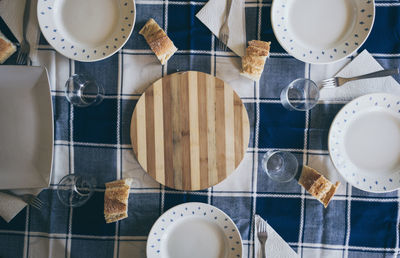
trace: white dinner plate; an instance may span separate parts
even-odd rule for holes
[[[345,105],[337,115],[333,121],[330,129],[328,143],[329,152],[332,160],[336,168],[349,183],[362,190],[372,192],[386,192],[395,190],[400,188],[400,97],[389,94],[380,93],[366,95],[358,98]]]
[[[222,211],[214,206],[202,203],[193,202],[182,204],[174,207],[165,212],[154,224],[149,234],[147,242],[147,258],[188,258],[186,257],[195,258],[236,258],[242,256],[242,242],[240,234],[234,222]]]
[[[52,166],[53,148],[53,121],[52,104],[49,81],[46,69],[42,67],[16,66],[0,66],[0,168],[0,189],[37,188],[43,188],[49,185]]]
[[[136,14],[134,0],[39,0],[37,7],[37,14],[40,27],[43,34],[47,41],[61,54],[69,58],[80,61],[97,61],[109,57],[123,47],[131,35],[134,26]]]
[[[271,21],[275,36],[283,48],[294,57],[302,61],[309,63],[319,64],[335,62],[348,56],[355,52],[366,40],[373,26],[375,14],[375,5],[374,0],[273,0],[271,11]]]

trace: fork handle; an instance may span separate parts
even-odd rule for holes
[[[26,0],[25,7],[24,6],[23,23],[23,39],[25,39],[26,41],[27,27],[29,19],[31,3],[31,0]]]
[[[263,243],[261,243],[261,258],[266,258],[265,246],[265,242]]]
[[[230,14],[231,7],[234,0],[227,0],[227,6],[226,15],[226,19],[224,20],[228,21]]]
[[[348,78],[347,77],[348,81],[364,79],[373,78],[389,76],[399,74],[399,68],[396,69],[393,69],[383,70],[359,76]]]

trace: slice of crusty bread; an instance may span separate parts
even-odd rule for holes
[[[326,209],[330,201],[335,193],[337,189],[340,184],[340,181],[333,184],[316,170],[308,166],[304,165],[299,179],[299,184],[305,188],[308,192],[323,204]]]
[[[122,179],[124,180],[119,180],[111,182],[106,183],[106,188],[104,196],[104,216],[107,224],[113,222],[123,219],[127,217],[129,192],[132,179]]]
[[[258,81],[260,78],[264,69],[265,62],[269,54],[270,46],[270,42],[266,42],[257,40],[253,40],[248,42],[249,46],[246,49],[246,55],[242,57],[242,69],[240,74],[243,76],[255,81]]]
[[[177,50],[174,44],[166,34],[159,26],[154,19],[149,19],[143,27],[139,32],[139,34],[143,35],[147,42],[150,47],[162,64],[165,64],[169,59]]]
[[[12,43],[6,38],[0,34],[0,64],[4,63],[12,54],[16,52],[16,46]]]

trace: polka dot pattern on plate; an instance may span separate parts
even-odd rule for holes
[[[56,50],[63,55],[74,60],[86,62],[97,61],[108,57],[112,55],[122,48],[129,38],[133,30],[134,25],[136,16],[135,4],[133,0],[115,0],[117,3],[119,12],[118,16],[120,20],[116,23],[119,28],[112,29],[112,33],[106,39],[95,46],[89,45],[84,45],[79,42],[75,42],[72,38],[68,37],[63,30],[57,27],[58,24],[54,17],[54,13],[57,9],[55,5],[57,5],[56,0],[38,0],[37,9],[38,19],[41,30],[44,36],[49,43]]]
[[[394,167],[387,171],[373,172],[365,168],[356,165],[348,152],[347,141],[347,135],[348,129],[355,120],[359,121],[360,117],[364,116],[370,112],[379,112],[379,117],[389,116],[391,121],[397,121],[400,125],[400,116],[398,108],[395,104],[400,103],[400,97],[393,95],[382,93],[375,93],[360,97],[350,102],[341,109],[333,121],[329,132],[328,143],[328,149],[333,163],[341,175],[352,185],[362,190],[372,192],[384,192],[393,191],[400,188],[400,165],[396,163]],[[374,164],[378,161],[375,159]]]
[[[235,224],[224,212],[209,204],[191,202],[193,203],[185,203],[174,207],[164,213],[155,223],[150,231],[147,243],[147,257],[152,258],[159,257],[163,257],[163,253],[166,249],[163,249],[163,241],[167,241],[165,235],[169,236],[168,231],[181,221],[185,219],[197,219],[200,221],[207,221],[219,227],[226,239],[227,249],[227,258],[236,257],[241,257],[242,253],[242,242],[240,234]]]
[[[274,33],[280,44],[289,54],[298,59],[305,62],[319,64],[335,62],[348,56],[357,51],[368,37],[374,22],[375,14],[375,3],[371,0],[348,0],[349,10],[354,10],[348,16],[351,21],[344,24],[351,24],[346,33],[333,43],[334,45],[326,43],[325,47],[309,44],[300,38],[297,31],[298,27],[294,26],[290,21],[294,19],[291,11],[294,7],[294,1],[288,0],[274,0],[271,9],[271,21]]]

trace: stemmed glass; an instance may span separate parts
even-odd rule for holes
[[[79,207],[86,203],[90,199],[94,192],[94,188],[96,187],[96,180],[94,177],[74,174],[70,174],[63,177],[60,181],[57,186],[57,194],[60,201],[65,205],[69,207]]]

